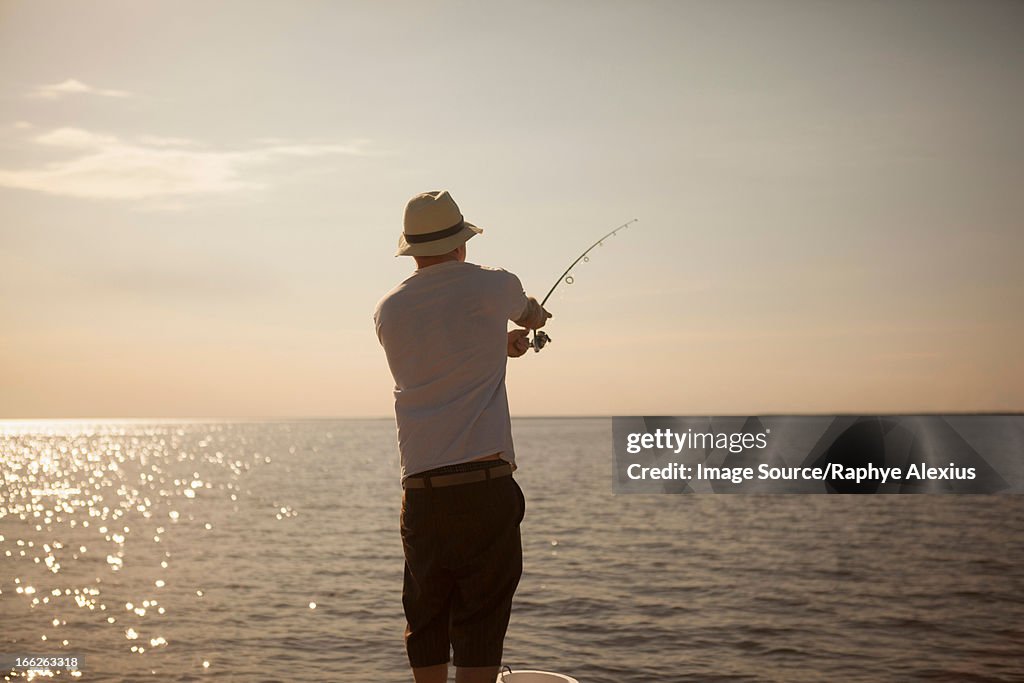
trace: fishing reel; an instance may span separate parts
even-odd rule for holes
[[[532,338],[531,345],[535,352],[539,352],[548,343],[552,341],[550,336],[546,332],[539,330],[535,330],[533,340]]]

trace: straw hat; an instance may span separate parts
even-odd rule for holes
[[[399,239],[399,248],[396,255],[425,256],[444,254],[453,250],[483,230],[465,221],[457,205],[447,190],[422,193],[415,196],[406,205],[404,217],[404,230]]]

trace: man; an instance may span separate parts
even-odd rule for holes
[[[447,680],[449,651],[453,649],[457,683],[495,682],[514,594],[522,572],[522,553],[519,526],[525,511],[525,500],[513,476],[515,458],[505,384],[506,357],[520,357],[528,350],[527,329],[540,329],[551,315],[525,294],[518,278],[507,271],[466,263],[466,241],[483,231],[467,222],[447,190],[416,195],[407,203],[398,254],[415,257],[417,269],[378,303],[373,319],[395,381],[394,395],[403,488],[401,531],[405,555],[403,602],[407,623],[404,640],[416,683],[442,683]],[[509,319],[524,329],[507,331]]]

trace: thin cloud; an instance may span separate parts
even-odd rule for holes
[[[28,93],[28,97],[40,99],[56,100],[68,95],[88,94],[106,97],[123,98],[132,97],[127,91],[120,90],[96,88],[75,79],[68,79],[63,82],[38,86],[34,88]]]
[[[258,189],[266,186],[246,178],[246,173],[254,166],[271,163],[287,157],[318,157],[335,155],[366,156],[367,140],[357,140],[349,144],[308,144],[290,143],[264,144],[241,150],[215,150],[189,139],[146,136],[129,141],[115,136],[66,126],[33,137],[34,144],[66,150],[73,155],[37,168],[12,170],[0,168],[0,186],[78,198],[128,200],[142,200]]]
[[[94,148],[100,148],[117,144],[117,137],[98,134],[75,128],[59,128],[33,138],[36,143],[51,146],[87,149]]]

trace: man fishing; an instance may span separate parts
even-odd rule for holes
[[[494,682],[498,672],[514,594],[522,573],[522,552],[519,526],[525,511],[525,499],[511,474],[516,468],[505,382],[506,357],[520,357],[529,349],[528,329],[540,329],[551,315],[533,297],[527,297],[518,278],[512,272],[466,263],[466,242],[483,230],[467,222],[447,190],[418,194],[407,203],[397,255],[411,255],[417,262],[415,272],[382,298],[374,313],[376,331],[395,381],[394,395],[403,491],[401,533],[405,555],[403,605],[407,621],[404,641],[416,683],[446,682],[451,650],[458,683]],[[507,331],[510,319],[522,329]]]

